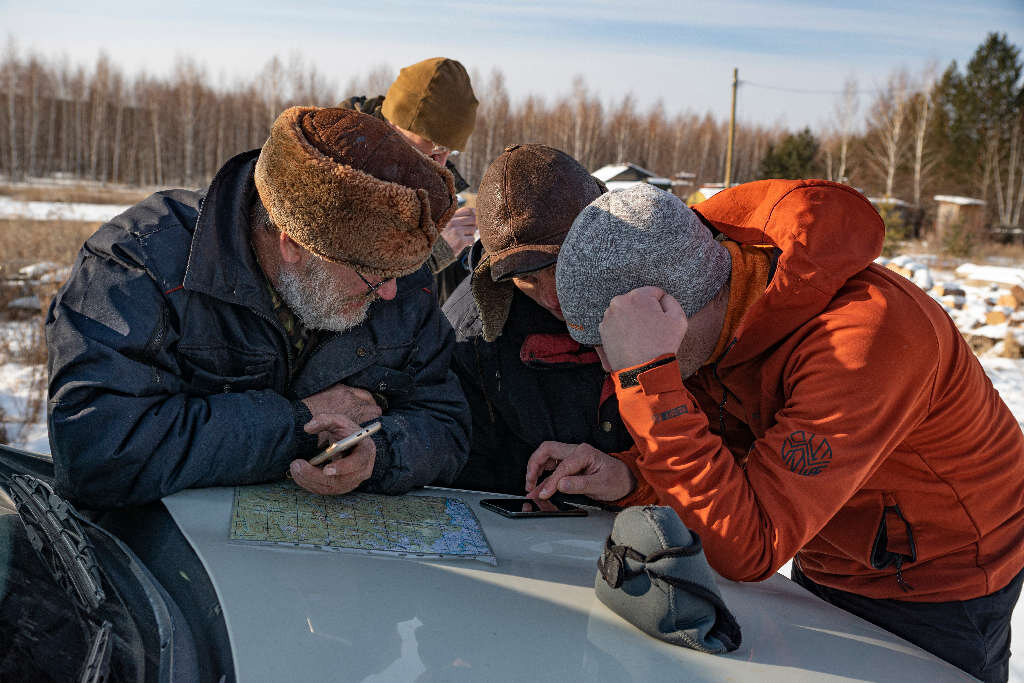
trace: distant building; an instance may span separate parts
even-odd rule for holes
[[[975,235],[980,235],[983,230],[985,218],[985,201],[962,196],[936,195],[933,199],[939,204],[936,215],[935,232],[937,241],[942,244],[952,226],[959,226],[962,234]]]
[[[650,184],[667,191],[671,191],[673,181],[668,178],[657,176],[650,171],[632,163],[612,165],[604,166],[591,174],[595,177],[604,182],[610,191],[625,189],[641,183]]]
[[[898,224],[897,236],[899,239],[908,238],[919,238],[923,220],[923,212],[913,205],[903,200],[893,197],[866,197],[884,219],[887,231],[894,230]]]
[[[868,197],[868,201],[877,208],[881,205],[885,205],[891,208],[903,209],[911,207],[912,205],[903,200],[892,197]]]
[[[673,187],[678,188],[689,187],[695,185],[696,173],[683,171],[680,171],[673,175],[671,181]]]
[[[724,183],[710,183],[700,187],[686,198],[686,205],[691,206],[709,198],[726,188]]]

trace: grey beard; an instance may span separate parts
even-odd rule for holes
[[[335,284],[320,259],[310,258],[300,273],[293,267],[282,267],[278,273],[280,294],[290,309],[307,328],[343,332],[353,328],[364,322],[372,299],[366,298],[364,305],[354,312],[346,314],[337,310],[344,302],[356,297],[347,298],[330,296]]]

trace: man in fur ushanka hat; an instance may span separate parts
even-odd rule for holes
[[[293,107],[278,117],[263,148],[235,156],[219,170],[205,194],[175,189],[155,194],[101,227],[83,247],[70,278],[54,300],[48,316],[50,437],[58,487],[65,497],[85,508],[109,508],[146,503],[188,487],[255,483],[290,476],[304,488],[326,495],[356,490],[398,494],[420,485],[450,483],[466,461],[469,415],[456,379],[448,370],[453,338],[431,292],[432,276],[424,261],[456,205],[452,176],[441,165],[415,150],[387,123],[352,110]],[[307,462],[321,447],[377,419],[383,427],[344,458],[318,469]]]

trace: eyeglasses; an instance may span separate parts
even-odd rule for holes
[[[361,274],[353,269],[353,270],[357,275],[366,285],[368,289],[364,294],[364,296],[369,296],[374,294],[381,287],[389,281],[388,279],[381,280],[375,284],[372,283]]]
[[[432,146],[429,152],[425,152],[426,155],[436,160],[436,158],[447,154],[450,155],[452,151],[448,147],[428,141]]]

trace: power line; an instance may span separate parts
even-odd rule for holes
[[[747,86],[764,89],[787,92],[805,94],[818,94],[839,95],[846,94],[846,90],[827,90],[805,89],[776,86],[743,80],[738,83],[743,86]],[[852,91],[853,94],[877,94],[885,92],[883,89],[874,88],[872,89],[857,89]]]

